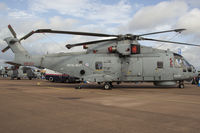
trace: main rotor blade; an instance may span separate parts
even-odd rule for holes
[[[10,24],[9,26],[8,24],[8,28],[14,37],[15,38],[17,38],[16,33]]]
[[[200,47],[200,45],[192,44],[188,43],[184,43],[172,41],[160,40],[148,38],[139,37],[138,40],[142,40],[155,41],[160,42],[171,43],[185,45],[192,46],[196,46]]]
[[[19,40],[24,40],[26,39],[35,33],[49,33],[64,34],[79,35],[88,36],[103,37],[116,37],[119,35],[113,35],[107,34],[97,33],[83,32],[68,31],[50,30],[52,29],[39,29],[35,31],[33,31],[31,32],[26,35]]]
[[[10,47],[8,46],[2,50],[3,53],[7,51]]]
[[[118,39],[116,38],[111,38],[113,39],[108,39],[100,40],[92,41],[79,43],[73,44],[68,44],[65,46],[69,49],[73,47],[85,45],[89,45],[98,43],[102,42],[111,41],[115,41]]]
[[[173,30],[169,30],[157,32],[148,33],[139,35],[137,36],[144,36],[149,35],[158,34],[170,32],[179,32],[179,33],[187,29],[175,29]]]

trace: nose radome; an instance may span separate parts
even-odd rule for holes
[[[196,77],[200,74],[198,72],[194,67],[193,70],[194,68],[193,72],[194,72],[193,76]]]
[[[200,74],[196,71],[195,76],[196,77]]]

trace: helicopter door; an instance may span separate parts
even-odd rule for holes
[[[157,66],[157,60],[159,60],[155,57],[143,57],[143,68],[142,66],[143,70],[143,77],[144,81],[154,81],[154,72],[157,67],[156,64]]]
[[[170,72],[169,70],[167,73],[165,73],[164,77],[163,76],[164,64],[164,62],[160,60],[161,61],[157,61],[156,65],[157,64],[156,70],[155,68],[154,80],[159,81],[159,80],[163,80],[163,78],[165,77],[166,78],[168,78],[168,76]]]
[[[121,81],[127,81],[128,80],[127,77],[129,69],[128,71],[129,68],[129,64],[131,62],[127,59],[129,58],[122,58],[121,61]]]
[[[118,57],[112,56],[114,57],[110,57],[104,58],[104,59],[102,63],[103,63],[102,66],[102,71],[104,75],[108,75],[111,76],[113,81],[118,81],[120,76],[121,72],[119,71],[121,67],[120,65],[120,61]]]
[[[122,75],[122,80],[127,81],[142,81],[142,61],[141,57],[132,57],[128,58],[122,59],[122,69],[121,67]]]

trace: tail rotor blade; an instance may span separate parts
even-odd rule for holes
[[[8,25],[8,28],[14,37],[15,38],[17,38],[16,32],[14,30],[11,25]]]
[[[8,46],[2,50],[3,53],[7,51],[10,47]]]

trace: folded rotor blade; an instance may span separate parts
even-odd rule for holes
[[[73,47],[85,45],[89,45],[98,43],[102,42],[111,41],[115,41],[118,39],[116,38],[111,38],[113,39],[108,39],[100,40],[92,41],[79,43],[73,44],[68,44],[65,46],[69,49]]]
[[[171,43],[184,45],[195,46],[196,46],[200,47],[200,45],[193,44],[185,43],[178,42],[172,41],[160,40],[148,38],[139,37],[138,40],[142,40],[155,41],[160,42]]]
[[[29,37],[35,33],[35,31],[32,31],[30,32],[23,37],[19,39],[20,41],[23,40],[27,39]]]
[[[7,51],[10,47],[8,46],[2,50],[3,53]]]
[[[173,29],[175,30],[170,30],[157,32],[148,33],[139,35],[137,36],[144,36],[149,35],[158,34],[170,32],[181,32],[187,29]]]
[[[17,38],[16,33],[10,24],[9,26],[8,24],[8,28],[14,37],[15,38]]]
[[[68,31],[62,31],[47,29],[40,29],[34,32],[37,33],[51,33],[66,34],[79,35],[90,36],[105,37],[115,37],[118,35],[111,35],[107,34],[97,33],[83,32]]]
[[[33,31],[31,32],[26,35],[19,40],[24,40],[26,39],[35,33],[49,33],[64,34],[79,35],[88,36],[103,37],[117,37],[117,35],[113,35],[98,33],[83,32],[68,31],[50,30],[52,29],[39,29],[35,31]]]

